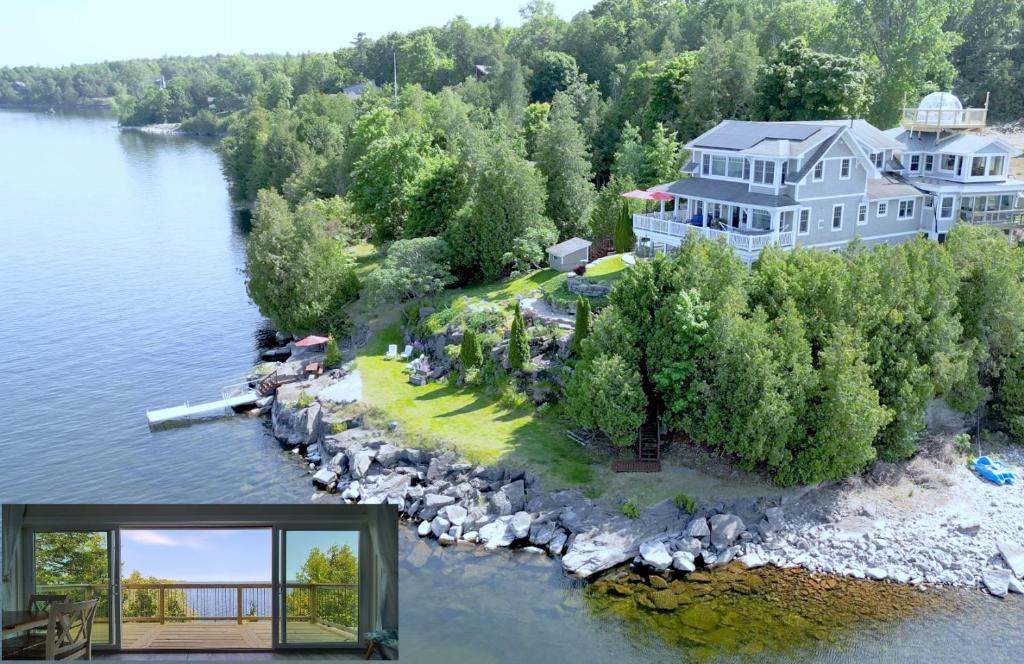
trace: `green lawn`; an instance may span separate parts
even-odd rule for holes
[[[621,255],[615,255],[588,267],[585,276],[589,281],[611,285],[621,279],[628,265],[622,260]],[[569,273],[556,273],[554,277],[546,280],[541,287],[546,298],[564,306],[572,306],[577,300],[577,295],[569,291],[567,283]],[[591,306],[602,307],[607,304],[607,297],[591,298]]]
[[[590,455],[566,437],[565,426],[553,416],[539,414],[532,410],[508,410],[499,405],[495,398],[478,389],[452,387],[442,381],[419,387],[407,383],[403,361],[383,359],[388,343],[403,346],[399,326],[394,324],[380,332],[357,356],[357,365],[363,376],[364,400],[368,405],[379,408],[402,425],[402,430],[411,444],[431,445],[442,444],[454,447],[469,461],[485,464],[500,464],[514,468],[527,468],[543,476],[548,489],[589,483],[592,479]],[[532,277],[525,277],[522,283],[513,282],[502,288],[491,285],[489,292],[480,288],[479,297],[504,299],[504,294],[525,286]]]

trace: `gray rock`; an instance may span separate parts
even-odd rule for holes
[[[887,571],[883,568],[879,567],[871,567],[866,570],[866,575],[868,579],[879,581],[886,579],[889,576]]]
[[[436,516],[432,521],[430,525],[431,531],[435,536],[440,537],[440,535],[447,532],[451,525],[448,520],[440,516]]]
[[[1024,594],[1024,584],[1018,579],[1012,576],[1011,576],[1008,582],[1008,588],[1009,592],[1020,594]]]
[[[404,456],[403,451],[395,446],[388,443],[386,443],[377,448],[376,459],[382,466],[387,468],[396,465]]]
[[[513,515],[510,525],[511,530],[515,539],[521,539],[529,536],[530,527],[532,520],[531,516],[528,512],[520,511]]]
[[[965,520],[957,524],[956,528],[958,532],[966,535],[973,536],[977,535],[980,530],[981,526],[980,520],[974,519]]]
[[[710,531],[707,520],[702,517],[696,517],[690,521],[685,533],[690,537],[698,539],[703,544],[707,544],[710,540]]]
[[[755,552],[744,554],[739,558],[739,562],[747,569],[755,569],[764,566],[767,561],[762,556]]]
[[[674,541],[673,548],[677,551],[683,551],[689,553],[692,558],[696,558],[702,548],[700,540],[692,537],[685,537]]]
[[[1010,542],[1000,541],[997,544],[997,548],[1003,558],[1016,577],[1024,577],[1024,548]]]
[[[510,525],[512,518],[511,516],[500,516],[494,521],[486,525],[479,530],[478,538],[486,543],[486,548],[491,549],[510,545],[514,540],[514,536],[511,530]]]
[[[420,537],[425,537],[431,533],[431,522],[425,520],[421,521],[417,529],[417,532]]]
[[[458,539],[462,537],[463,531],[462,526],[452,525],[448,532],[453,538]]]
[[[988,569],[982,572],[982,582],[990,594],[997,597],[1004,597],[1007,593],[1009,589],[1009,583],[1011,576],[1011,571],[1008,569]]]
[[[445,453],[430,460],[426,476],[426,478],[429,482],[433,482],[444,477],[454,460],[455,455],[451,453]]]
[[[353,477],[357,479],[361,479],[365,477],[375,456],[373,451],[366,449],[361,449],[349,453],[348,457],[350,472]]]
[[[445,517],[452,524],[458,526],[464,525],[468,514],[468,511],[462,505],[454,504],[445,507],[438,513]]]
[[[547,547],[550,553],[557,556],[562,554],[568,538],[568,534],[564,531],[557,528],[551,540],[548,544]]]
[[[500,517],[505,516],[509,516],[513,513],[512,504],[507,495],[501,491],[497,491],[490,496],[489,503],[493,512]]]
[[[448,546],[456,543],[456,538],[450,534],[446,532],[441,534],[438,538],[438,542],[444,546]]]
[[[770,529],[774,530],[780,528],[784,523],[783,511],[781,507],[772,507],[765,510],[765,519],[767,522]]]
[[[455,497],[432,493],[424,495],[419,512],[419,517],[426,520],[431,520],[437,515],[441,508],[455,503]]]
[[[639,553],[645,564],[661,572],[671,566],[673,562],[673,558],[666,548],[665,543],[659,540],[653,540],[642,543],[639,547]]]
[[[547,521],[548,522],[536,523],[531,526],[529,537],[530,542],[535,545],[542,546],[547,545],[555,535],[556,527],[553,522]]]
[[[695,571],[695,558],[689,551],[677,551],[672,554],[672,568],[685,572],[691,572]]]
[[[716,556],[715,564],[720,566],[725,565],[735,559],[739,552],[739,547],[735,546],[732,546],[727,548]]]
[[[463,540],[470,543],[476,543],[478,539],[478,531],[470,531],[464,533],[462,537]]]
[[[745,529],[743,522],[739,517],[731,514],[718,514],[713,516],[709,519],[709,523],[711,532],[710,539],[713,546],[720,550],[724,549],[733,543]]]
[[[313,484],[325,488],[331,484],[336,482],[338,478],[338,474],[325,468],[318,471],[313,475],[312,480]]]
[[[525,485],[523,480],[520,479],[505,485],[500,488],[500,492],[504,494],[508,499],[513,513],[524,510],[525,504]]]

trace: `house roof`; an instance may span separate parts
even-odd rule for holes
[[[751,205],[762,207],[784,207],[797,205],[796,201],[791,196],[769,194],[749,191],[747,183],[741,182],[734,182],[704,178],[685,178],[674,182],[654,187],[672,194],[684,197],[706,198],[724,202]]]
[[[977,134],[955,133],[940,140],[935,132],[910,132],[899,127],[888,129],[883,133],[899,142],[901,148],[910,152],[940,152],[958,155],[966,155],[973,154],[993,144],[997,144],[1001,148],[1013,155],[1019,154],[1021,150],[997,136],[989,134]]]
[[[725,120],[686,145],[687,149],[702,148],[728,150],[759,155],[781,157],[791,157],[800,156],[833,133],[828,127],[806,123],[786,122],[761,122]]]
[[[589,241],[578,237],[574,237],[547,248],[547,253],[556,258],[563,258],[568,255],[577,251],[590,247],[592,243]]]
[[[903,147],[898,141],[862,118],[851,120],[827,120],[807,121],[803,124],[828,126],[840,128],[844,127],[849,128],[856,138],[874,151],[878,151],[886,149],[899,149]]]
[[[920,196],[922,192],[910,184],[894,176],[885,175],[879,178],[869,178],[866,183],[866,196],[868,200],[878,200],[896,198],[905,198],[909,197]]]
[[[1024,181],[1013,178],[1008,178],[1004,181],[965,183],[930,177],[915,177],[907,179],[907,181],[922,189],[930,191],[950,191],[973,195],[978,194],[987,194],[996,195],[1009,194],[1017,192],[1024,193]]]
[[[785,184],[794,184],[799,182],[813,169],[815,165],[827,151],[838,139],[842,132],[837,130],[834,134],[821,143],[804,162],[802,168],[793,173],[787,173]]]

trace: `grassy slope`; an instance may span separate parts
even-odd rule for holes
[[[565,435],[565,425],[552,415],[541,415],[534,412],[509,410],[499,405],[494,398],[481,390],[452,387],[443,382],[417,387],[408,383],[403,362],[384,360],[383,356],[389,344],[404,345],[398,321],[400,307],[363,309],[359,315],[368,316],[375,333],[373,339],[357,354],[357,364],[363,376],[365,402],[384,411],[388,416],[402,423],[405,434],[414,442],[425,445],[444,444],[453,446],[470,461],[529,468],[543,475],[549,487],[581,485],[591,481],[590,458]],[[502,302],[531,292],[559,273],[543,269],[507,282],[480,285],[449,292],[442,302],[448,303],[465,296],[492,302]]]

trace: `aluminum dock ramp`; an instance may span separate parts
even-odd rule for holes
[[[259,394],[245,385],[244,389],[232,388],[225,388],[221,399],[210,402],[196,404],[184,403],[183,405],[146,411],[148,423],[152,426],[168,422],[215,418],[230,415],[236,408],[255,405],[260,398]]]

